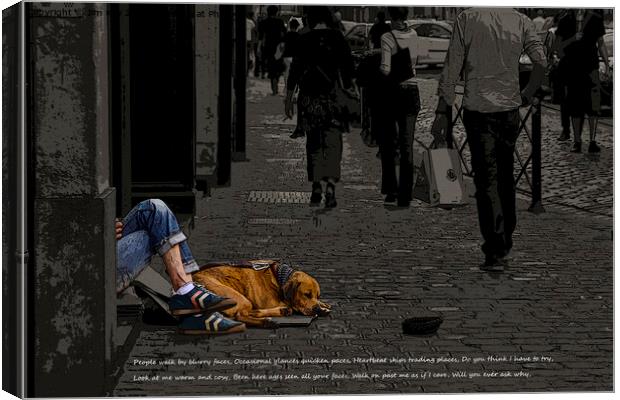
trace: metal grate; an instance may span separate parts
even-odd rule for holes
[[[282,218],[252,218],[248,220],[248,224],[253,225],[292,225],[300,222],[300,219]]]
[[[309,203],[311,194],[310,192],[289,192],[267,191],[251,191],[248,197],[247,201],[250,202],[277,204],[305,204]]]

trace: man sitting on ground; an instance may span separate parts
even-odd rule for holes
[[[117,257],[117,294],[125,290],[150,262],[153,254],[159,254],[162,258],[173,289],[173,294],[169,301],[170,312],[174,315],[180,317],[179,330],[183,332],[214,334],[241,332],[245,330],[245,324],[225,318],[218,312],[235,306],[236,302],[210,292],[192,281],[191,273],[199,270],[187,243],[187,238],[181,230],[175,216],[163,201],[156,199],[150,199],[141,202],[132,209],[122,221],[116,221]]]

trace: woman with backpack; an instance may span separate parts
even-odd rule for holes
[[[411,201],[413,182],[413,137],[417,115],[420,109],[420,101],[417,83],[412,79],[415,75],[414,68],[419,50],[417,32],[406,24],[407,12],[407,7],[387,7],[391,20],[391,31],[384,33],[381,37],[381,63],[380,68],[384,82],[380,85],[381,89],[377,103],[382,106],[377,115],[379,119],[377,126],[382,168],[382,180],[381,193],[385,195],[385,204],[391,205],[396,202],[399,207],[408,207]],[[400,164],[400,172],[398,182],[396,175],[396,162]]]

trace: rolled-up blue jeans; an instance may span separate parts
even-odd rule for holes
[[[117,241],[117,293],[128,287],[144,268],[150,264],[152,256],[156,254],[163,255],[176,245],[179,245],[182,262],[186,273],[191,273],[199,269],[193,257],[187,242],[187,238],[181,230],[175,216],[165,203],[158,199],[150,199],[141,202],[132,209],[123,220],[123,229],[121,239]]]

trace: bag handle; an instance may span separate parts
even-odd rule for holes
[[[403,49],[399,46],[398,41],[396,37],[393,32],[393,30],[390,31],[390,32],[394,39],[395,43],[396,46],[399,51]]]

